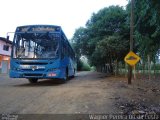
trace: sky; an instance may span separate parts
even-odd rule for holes
[[[61,26],[68,39],[72,38],[75,31],[77,29],[82,26],[83,27],[84,27],[87,21],[88,20],[89,20],[93,13],[96,13],[101,9],[108,6],[113,5],[126,6],[127,2],[127,0],[0,0],[0,6],[1,4],[0,11],[0,37],[6,37],[8,31],[9,32],[14,32],[17,26],[30,25],[38,24],[51,25],[57,25]],[[10,36],[12,36],[11,33]]]

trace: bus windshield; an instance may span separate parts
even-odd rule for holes
[[[47,32],[43,33],[30,33],[24,32],[26,33],[16,33],[15,36],[13,44],[13,58],[37,58],[35,59],[42,58],[54,58],[58,56],[59,43],[60,37],[59,33],[51,33]]]

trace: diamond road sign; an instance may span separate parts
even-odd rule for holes
[[[131,51],[125,56],[124,61],[130,65],[130,66],[134,66],[140,59],[140,57],[133,52]]]

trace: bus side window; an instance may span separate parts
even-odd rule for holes
[[[68,50],[69,54],[69,58],[71,53],[70,51],[70,47]]]
[[[64,43],[62,41],[61,53],[61,57],[63,60],[64,56],[64,51],[65,53],[64,48]]]
[[[64,52],[64,56],[66,56],[66,47],[64,43],[64,50],[63,48]]]
[[[68,48],[66,44],[64,46],[64,56],[68,56]]]
[[[68,58],[68,45],[66,48],[66,55]]]

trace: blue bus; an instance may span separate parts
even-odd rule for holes
[[[28,79],[30,83],[35,83],[40,79],[52,79],[57,78],[65,81],[66,80],[70,77],[74,77],[76,69],[75,54],[68,40],[60,26],[50,25],[28,25],[26,26],[21,26],[17,27],[14,36],[11,55],[10,66],[10,72],[9,74],[11,78],[26,78]]]

